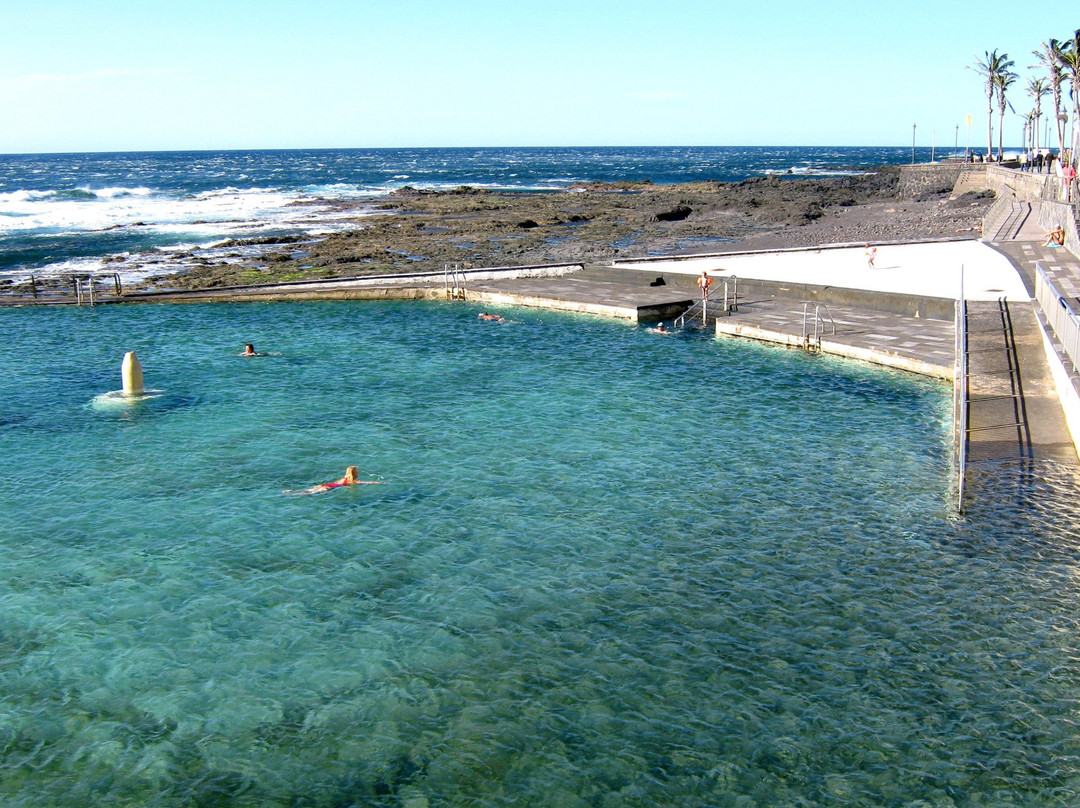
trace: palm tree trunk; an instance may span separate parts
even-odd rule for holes
[[[1004,111],[999,112],[998,146],[997,151],[997,159],[999,163],[1003,161],[1003,123]]]

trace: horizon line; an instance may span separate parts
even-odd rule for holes
[[[96,154],[178,154],[256,152],[355,151],[421,151],[450,150],[554,150],[596,149],[613,150],[646,149],[895,149],[922,151],[935,151],[945,154],[961,151],[929,145],[884,145],[880,144],[864,145],[840,144],[792,145],[775,144],[761,145],[716,145],[694,144],[640,145],[489,145],[449,146],[326,146],[304,147],[249,147],[126,149],[51,151],[26,151],[0,152],[0,157],[85,155]],[[982,153],[984,147],[967,147],[963,153]],[[1005,146],[1003,151],[1023,151],[1023,146]]]

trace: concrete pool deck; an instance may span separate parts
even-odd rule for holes
[[[955,300],[959,297],[961,278],[963,274],[965,297],[970,300],[995,300],[1004,295],[1014,299],[1028,297],[1024,284],[1007,257],[983,243],[969,239],[960,241],[878,245],[873,269],[869,267],[864,246],[843,246],[801,250],[782,250],[754,253],[741,253],[681,259],[634,261],[617,261],[616,266],[651,273],[667,273],[699,276],[704,270],[716,281],[732,276],[792,284],[808,282],[820,286]]]
[[[626,317],[630,319],[670,320],[699,296],[695,282],[704,270],[714,279],[714,290],[737,277],[739,284],[739,310],[716,319],[716,333],[802,347],[805,317],[813,323],[814,299],[844,290],[877,293],[860,301],[858,294],[848,303],[824,303],[821,351],[949,380],[954,377],[954,329],[951,304],[960,294],[961,274],[968,300],[1030,299],[1023,281],[1006,256],[979,241],[964,241],[878,245],[874,269],[869,268],[863,245],[619,261],[604,275],[596,268],[555,278],[523,278],[470,283],[468,298],[494,305],[534,305]],[[935,299],[938,317],[919,315],[927,299]],[[890,305],[878,307],[874,297],[889,299]],[[663,277],[664,286],[648,286]],[[754,280],[768,283],[768,289],[754,284]]]

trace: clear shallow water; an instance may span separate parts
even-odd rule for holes
[[[1078,565],[1079,536],[1070,519],[1077,483],[1054,467],[1030,468],[972,485],[981,506],[957,520],[949,494],[949,389],[926,379],[742,343],[654,335],[619,322],[513,309],[508,325],[478,323],[474,306],[461,305],[311,303],[1,311],[0,498],[0,800],[5,806],[698,805],[1066,805],[1080,797]],[[136,350],[159,397],[129,410],[95,411],[93,397],[117,388],[123,351]],[[292,498],[280,492],[335,478],[352,462],[386,484]],[[245,360],[234,355],[247,341],[280,355]]]

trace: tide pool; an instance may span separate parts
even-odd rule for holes
[[[505,309],[506,324],[478,322],[476,307],[456,303],[332,303],[0,309],[0,801],[6,806],[615,806],[930,805],[1059,806],[1080,800],[1078,561],[1077,480],[1051,464],[994,471],[971,485],[978,505],[956,518],[950,470],[951,388],[931,380],[843,361],[697,335],[660,336],[615,320]],[[136,351],[156,398],[122,408],[93,408],[94,396],[119,389],[123,352]],[[382,483],[294,498],[281,492],[338,478],[349,464]],[[269,356],[237,357],[247,341]]]

